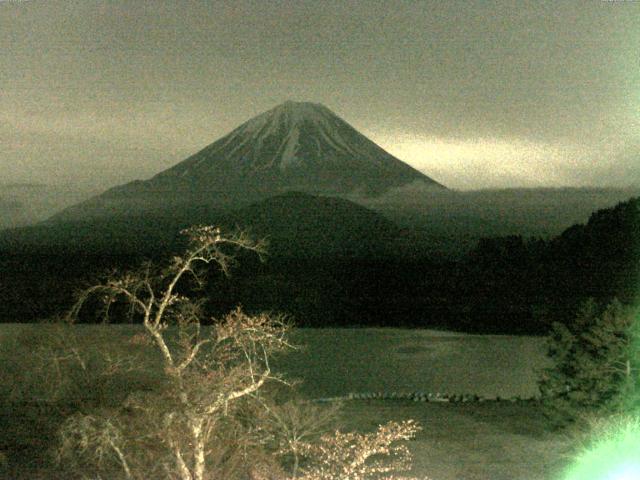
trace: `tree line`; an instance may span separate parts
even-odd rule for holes
[[[557,237],[547,240],[512,236],[481,239],[467,255],[457,260],[442,259],[397,247],[398,238],[385,233],[376,247],[376,231],[369,232],[370,241],[355,252],[322,251],[310,257],[304,243],[297,244],[292,235],[272,238],[271,255],[263,262],[250,258],[235,263],[229,280],[213,273],[205,307],[211,315],[221,315],[240,303],[248,311],[272,311],[288,314],[299,326],[398,326],[446,328],[469,332],[545,334],[554,322],[569,323],[584,300],[591,297],[603,303],[615,298],[625,304],[633,302],[639,291],[640,240],[639,200],[632,199],[608,209],[595,212],[586,224],[570,227]],[[2,272],[0,292],[3,305],[0,322],[28,322],[54,315],[71,300],[72,292],[102,274],[136,264],[143,259],[157,260],[180,250],[184,245],[168,240],[160,244],[136,245],[130,250],[62,251],[55,249],[26,252],[5,251],[0,257]],[[82,321],[96,321],[89,313]],[[329,232],[327,238],[340,237]]]

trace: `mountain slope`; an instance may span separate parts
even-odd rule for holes
[[[391,155],[322,105],[303,102],[286,102],[249,120],[228,134],[185,160],[145,181],[137,181],[113,188],[101,195],[56,215],[53,220],[65,220],[98,216],[109,216],[138,211],[171,212],[177,208],[196,205],[236,206],[246,204],[288,191],[301,191],[314,194],[329,195],[353,193],[380,194],[391,188],[417,182],[440,189],[445,189],[440,184]]]
[[[287,192],[241,209],[228,216],[225,221],[230,228],[235,225],[250,231],[256,238],[266,238],[269,242],[269,253],[274,256],[307,258],[312,257],[328,258],[333,257],[368,257],[373,255],[386,253],[391,241],[399,234],[398,228],[380,214],[347,200],[333,197],[321,197],[299,192]]]
[[[243,208],[227,211],[196,207],[183,209],[171,216],[146,215],[135,213],[125,216],[96,218],[63,222],[48,222],[33,226],[0,231],[0,252],[75,252],[79,251],[152,255],[184,247],[179,231],[193,224],[217,225],[228,231],[239,229],[246,230],[255,238],[266,238],[269,242],[269,255],[279,257],[321,257],[325,256],[356,257],[384,254],[392,241],[398,234],[398,228],[380,214],[345,199],[316,196],[299,192],[288,192],[252,204]]]
[[[640,197],[634,197],[613,207],[600,210],[593,213],[586,224],[575,225],[565,230],[562,234],[551,241],[549,251],[549,264],[559,266],[559,272],[553,272],[550,277],[554,283],[553,290],[559,293],[566,291],[583,298],[589,297],[609,299],[615,297],[622,301],[630,303],[640,298]]]
[[[33,224],[44,220],[64,208],[89,198],[97,193],[95,190],[81,187],[69,188],[61,186],[38,184],[0,184],[0,229],[18,227]]]
[[[161,184],[178,179],[209,189],[229,190],[235,188],[254,188],[271,191],[282,190],[302,190],[321,193],[348,193],[358,189],[368,193],[382,192],[392,187],[418,181],[440,186],[436,182],[389,154],[322,105],[302,102],[286,102],[242,124],[229,134],[182,162],[152,178],[151,183]]]

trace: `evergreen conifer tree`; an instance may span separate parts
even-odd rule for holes
[[[634,412],[640,407],[640,320],[637,310],[623,305],[615,299],[604,308],[591,299],[583,304],[574,322],[568,325],[555,323],[548,339],[548,355],[553,362],[553,366],[545,370],[539,385],[546,414],[555,426],[564,426],[592,415],[603,415]]]

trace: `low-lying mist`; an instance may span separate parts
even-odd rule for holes
[[[90,188],[32,184],[12,184],[4,185],[0,184],[0,229],[12,228],[31,225],[44,220],[67,207],[85,200],[100,192]]]
[[[396,188],[383,195],[375,197],[357,196],[350,199],[382,213],[402,227],[407,228],[428,229],[434,235],[455,235],[463,233],[473,236],[488,236],[511,235],[537,236],[546,238],[560,234],[563,230],[577,223],[585,223],[593,212],[640,195],[640,187],[630,188],[592,188],[586,187],[490,189],[463,191],[436,189],[418,183],[414,183],[403,187]]]

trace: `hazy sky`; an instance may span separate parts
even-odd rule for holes
[[[640,185],[640,1],[440,1],[246,1],[128,0],[0,0],[0,182],[39,182],[106,187],[155,174],[209,144],[245,120],[288,99],[321,102],[393,154],[451,188],[553,185]]]

